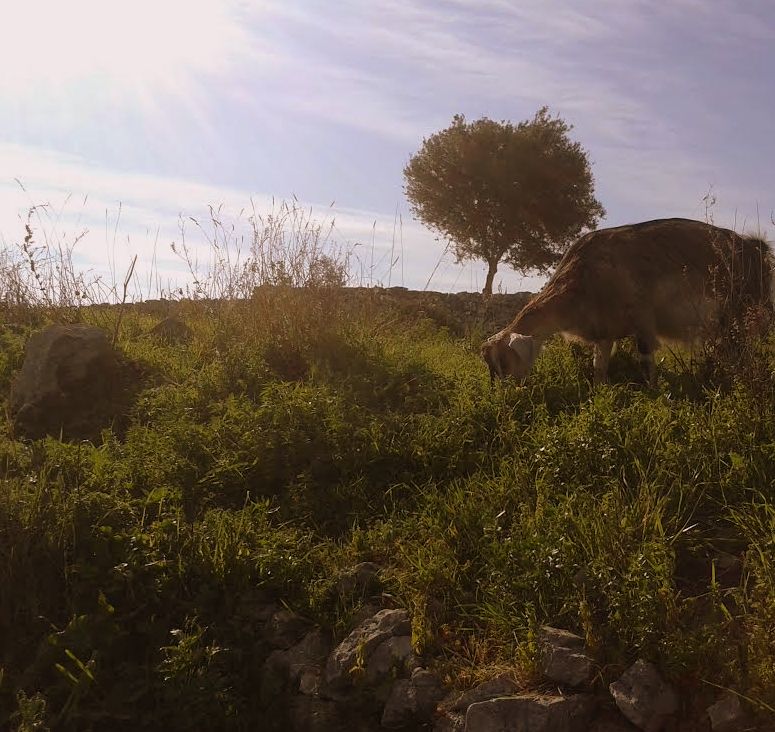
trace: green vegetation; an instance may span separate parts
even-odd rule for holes
[[[483,118],[467,123],[463,115],[455,115],[451,125],[426,139],[404,169],[406,195],[416,216],[450,243],[458,261],[482,259],[489,266],[483,293],[490,294],[498,265],[503,262],[524,273],[547,271],[584,229],[593,229],[606,211],[594,196],[594,184],[587,152],[568,136],[573,128],[559,117],[553,118],[544,106],[532,119],[515,124]]]
[[[226,227],[213,218],[213,264],[201,274],[183,242],[181,255],[192,275],[191,299],[170,305],[195,333],[188,344],[161,343],[148,335],[160,318],[149,306],[126,305],[127,289],[77,275],[68,246],[35,248],[31,226],[17,252],[5,249],[0,260],[0,399],[4,406],[29,333],[51,320],[90,322],[109,331],[139,380],[129,416],[91,442],[15,439],[6,412],[0,422],[0,726],[14,730],[253,730],[262,721],[261,669],[268,652],[256,615],[270,602],[285,604],[340,639],[365,601],[336,589],[340,574],[360,561],[377,561],[388,602],[410,610],[415,647],[449,684],[464,686],[506,669],[528,688],[541,684],[535,673],[535,630],[546,622],[584,634],[599,665],[595,683],[601,689],[638,656],[654,661],[688,700],[703,700],[731,687],[762,713],[775,714],[775,563],[775,342],[763,342],[732,356],[711,342],[697,363],[666,353],[654,392],[639,385],[638,357],[625,345],[612,358],[611,385],[592,390],[590,354],[556,340],[544,350],[525,389],[506,382],[491,386],[478,352],[487,327],[434,311],[435,322],[374,290],[357,293],[340,288],[347,267],[320,227],[295,206],[281,206],[277,214],[253,220],[254,239],[247,257],[236,256]],[[107,295],[118,305],[95,305]]]
[[[263,288],[253,299],[211,309],[191,303],[183,314],[196,333],[189,345],[161,345],[143,335],[156,320],[136,309],[81,310],[81,317],[110,327],[110,318],[123,317],[118,346],[142,366],[143,384],[124,434],[105,430],[97,443],[15,442],[4,422],[0,454],[0,638],[0,727],[24,730],[255,729],[261,714],[258,687],[263,657],[251,611],[273,597],[342,636],[359,602],[335,592],[337,573],[363,559],[382,564],[386,591],[411,612],[416,644],[452,682],[466,683],[506,667],[531,684],[534,630],[544,621],[584,633],[598,657],[602,685],[638,656],[655,661],[675,684],[694,693],[712,684],[735,689],[763,708],[775,706],[775,659],[770,641],[775,630],[775,392],[763,381],[707,390],[675,362],[664,362],[658,392],[626,383],[638,370],[626,347],[613,358],[613,386],[591,390],[589,356],[556,341],[546,349],[527,388],[506,384],[492,388],[477,353],[482,333],[455,336],[429,322],[386,310],[376,297],[356,298],[327,289]],[[20,361],[27,331],[3,329],[0,374],[3,396]]]

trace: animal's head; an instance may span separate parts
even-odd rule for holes
[[[501,332],[491,337],[482,345],[481,354],[488,366],[491,379],[512,377],[524,382],[531,369],[540,347],[533,336],[523,335],[516,333]]]

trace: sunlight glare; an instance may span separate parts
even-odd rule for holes
[[[162,87],[186,81],[191,75],[223,73],[239,53],[248,51],[237,12],[237,3],[232,0],[134,0],[126,2],[106,0],[25,0],[14,4],[0,37],[0,87],[10,91],[30,91],[43,85],[57,87],[97,79],[109,83]]]

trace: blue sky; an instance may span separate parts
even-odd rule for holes
[[[366,280],[403,284],[445,290],[479,289],[484,281],[480,265],[457,266],[433,235],[412,219],[402,191],[402,168],[427,135],[448,125],[454,113],[520,121],[545,104],[575,126],[573,134],[590,153],[599,198],[609,212],[603,226],[667,216],[706,217],[703,197],[711,190],[716,201],[710,212],[716,223],[773,236],[772,213],[775,208],[775,81],[775,24],[770,2],[599,0],[582,3],[565,0],[341,0],[335,3],[312,0],[134,0],[131,4],[94,0],[28,0],[13,5],[0,44],[0,230],[6,247],[20,241],[26,209],[33,203],[50,203],[55,214],[46,224],[66,238],[89,229],[78,245],[79,262],[100,269],[112,255],[120,267],[136,252],[143,267],[157,246],[157,264],[175,278],[182,269],[167,247],[178,235],[178,215],[204,217],[208,205],[221,206],[234,219],[251,201],[259,211],[294,195],[319,218],[335,217],[337,238],[366,252],[374,244],[377,264]],[[391,273],[388,259],[397,211],[401,215],[404,259]],[[535,289],[541,283],[506,272],[495,281],[508,290]]]

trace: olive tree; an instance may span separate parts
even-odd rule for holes
[[[569,137],[572,126],[543,107],[532,119],[518,123],[498,122],[485,118],[468,123],[463,115],[455,115],[451,125],[427,138],[405,167],[405,192],[415,216],[450,243],[458,261],[477,259],[488,263],[488,272],[483,292],[491,295],[493,280],[499,264],[504,261],[522,273],[547,271],[583,230],[595,228],[605,211],[594,195],[594,184],[587,152]]]

